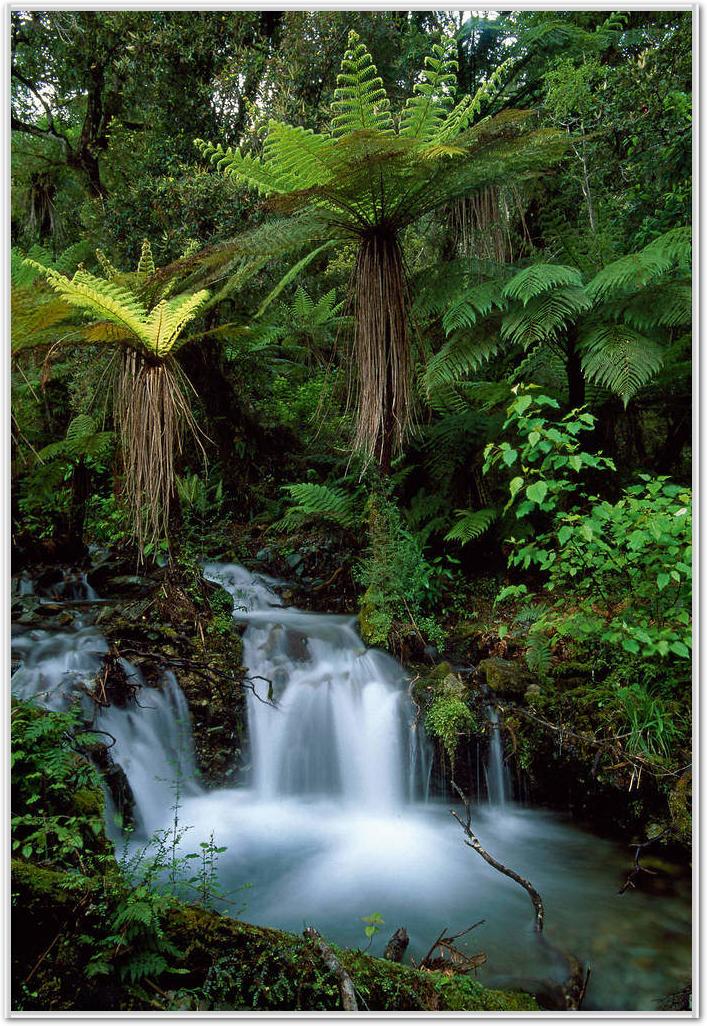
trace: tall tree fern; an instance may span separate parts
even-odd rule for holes
[[[175,457],[181,450],[186,430],[199,439],[189,400],[190,386],[173,356],[183,342],[184,327],[197,316],[210,295],[206,291],[169,297],[171,286],[155,281],[155,268],[150,245],[145,241],[137,268],[132,272],[117,271],[99,250],[98,256],[104,278],[80,269],[70,278],[53,268],[27,258],[25,266],[42,273],[63,304],[78,311],[86,319],[80,333],[90,343],[108,345],[116,349],[112,387],[114,418],[120,440],[124,467],[124,491],[134,537],[141,549],[167,535],[170,507],[174,495]]]
[[[496,117],[481,117],[484,104],[501,89],[505,70],[502,66],[474,96],[456,96],[456,44],[452,39],[435,45],[403,110],[395,116],[369,51],[354,31],[350,33],[332,106],[329,132],[318,133],[270,120],[261,157],[198,140],[199,149],[222,170],[268,198],[272,210],[288,215],[289,223],[281,223],[277,244],[283,253],[289,240],[292,249],[301,248],[306,240],[318,246],[333,241],[354,241],[358,248],[352,291],[353,311],[355,315],[354,359],[357,396],[354,446],[388,472],[393,453],[399,450],[411,424],[413,360],[409,335],[409,298],[403,256],[403,231],[426,214],[453,201],[514,178],[519,181],[547,168],[562,155],[568,141],[563,134],[535,126],[531,112],[509,110]],[[253,247],[274,245],[271,229],[251,235]]]

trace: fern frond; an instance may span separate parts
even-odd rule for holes
[[[239,149],[234,150],[230,147],[224,149],[221,144],[215,145],[197,138],[195,145],[204,157],[209,159],[222,173],[239,179],[265,196],[279,193],[284,194],[290,191],[286,179],[272,163],[266,165],[259,158],[248,155],[243,155]]]
[[[105,280],[97,278],[85,271],[78,271],[71,280],[50,268],[45,268],[33,261],[28,260],[29,265],[36,267],[46,275],[48,283],[67,304],[78,308],[83,312],[97,315],[122,327],[143,343],[149,341],[145,328],[146,310],[130,291]]]
[[[483,363],[497,354],[501,345],[501,339],[497,333],[489,331],[482,334],[459,331],[453,333],[439,352],[430,359],[424,375],[424,382],[428,395],[443,386],[457,382],[471,371],[479,368]]]
[[[481,85],[474,96],[464,96],[450,112],[433,137],[433,141],[439,143],[454,141],[461,134],[466,131],[480,113],[483,106],[489,103],[501,90],[504,82],[515,63],[514,58],[509,58],[497,67],[486,82]]]
[[[608,265],[599,272],[587,286],[587,291],[594,300],[607,298],[621,292],[634,291],[650,284],[662,275],[676,267],[689,267],[691,248],[691,230],[687,228],[676,228],[666,233],[636,253],[630,254]]]
[[[539,263],[530,266],[522,270],[507,283],[503,291],[504,298],[520,300],[525,307],[531,299],[545,292],[560,286],[569,286],[582,287],[581,273],[575,268],[563,265]]]
[[[312,483],[302,483],[284,486],[283,490],[289,493],[292,504],[277,526],[287,530],[295,529],[312,520],[325,520],[346,527],[353,527],[356,521],[354,506],[351,496],[341,489]]]
[[[667,281],[653,285],[648,294],[642,291],[620,307],[622,318],[633,327],[642,332],[646,332],[655,327],[678,327],[690,324],[692,319],[692,290],[690,285],[679,281]]]
[[[400,135],[412,137],[426,142],[434,140],[438,146],[442,141],[437,137],[447,117],[449,108],[453,106],[456,87],[458,64],[456,57],[456,41],[448,40],[441,44],[433,44],[432,54],[426,57],[420,81],[414,84],[412,96],[408,98],[402,113],[399,130]]]
[[[155,266],[152,252],[151,245],[148,239],[144,239],[141,249],[141,253],[137,268],[138,273],[149,277],[155,273]]]
[[[648,383],[659,370],[663,362],[663,349],[656,341],[640,334],[625,324],[609,325],[596,326],[587,331],[581,341],[583,353],[582,366],[584,373],[588,379],[606,388],[622,399],[625,406],[641,387]]]
[[[325,158],[333,156],[334,140],[328,135],[315,133],[311,130],[296,126],[291,126],[279,121],[271,120],[268,125],[268,130],[263,153],[263,162],[266,167],[276,168],[279,178],[287,184],[287,189],[306,189],[316,185],[324,185],[332,179],[332,171]]]
[[[197,316],[210,296],[205,290],[193,294],[175,297],[171,300],[161,300],[150,313],[146,321],[147,337],[147,346],[152,353],[161,358],[167,355],[176,347],[178,339],[184,327]],[[182,344],[187,340],[181,339]]]
[[[501,337],[526,349],[539,342],[552,340],[556,338],[560,330],[591,308],[592,304],[584,289],[570,286],[543,293],[528,301],[525,307],[519,306],[513,309],[504,317],[501,329]]]
[[[485,508],[477,511],[461,510],[456,511],[458,518],[457,522],[445,536],[445,541],[459,541],[463,546],[479,537],[488,530],[492,523],[497,519],[498,513],[496,509],[490,508]]]
[[[461,293],[449,306],[442,318],[442,324],[446,334],[450,334],[453,330],[473,326],[479,317],[485,317],[495,309],[501,310],[505,309],[507,305],[504,298],[504,291],[501,282],[492,281],[477,285]]]
[[[392,132],[393,124],[386,92],[368,49],[355,31],[350,31],[348,39],[348,47],[344,54],[331,108],[334,115],[331,122],[332,134],[338,137],[361,131],[374,130],[381,132]]]

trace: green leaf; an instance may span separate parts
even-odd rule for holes
[[[548,490],[546,482],[542,481],[538,481],[526,487],[526,495],[528,499],[540,505],[544,500]]]
[[[503,461],[506,465],[510,467],[516,462],[518,455],[517,451],[513,449],[506,449],[503,453],[502,457]]]
[[[511,498],[514,498],[518,491],[523,487],[524,481],[523,477],[518,476],[512,479],[509,486]]]
[[[671,643],[670,648],[673,653],[684,658],[690,658],[690,651],[686,645],[679,641]]]

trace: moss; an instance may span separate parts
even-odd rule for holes
[[[689,846],[692,840],[692,824],[691,809],[692,787],[692,773],[689,769],[679,778],[677,783],[668,796],[668,804],[670,812],[672,830],[679,841]]]
[[[92,788],[84,787],[74,792],[72,804],[75,812],[77,815],[89,817],[103,817],[105,806],[105,801],[103,791],[98,787]]]
[[[317,953],[302,937],[283,931],[251,925],[194,906],[177,905],[165,919],[166,936],[179,952],[172,963],[188,973],[156,980],[162,990],[172,990],[178,980],[183,989],[166,1002],[156,1002],[154,994],[129,987],[112,972],[107,977],[85,978],[85,968],[93,949],[80,939],[100,929],[101,881],[82,880],[79,889],[65,890],[66,874],[13,861],[13,900],[17,923],[31,923],[31,930],[17,929],[13,945],[13,1007],[27,1010],[54,1009],[110,1010],[145,1009],[181,1010],[340,1011],[338,984]],[[538,1008],[530,995],[490,990],[469,976],[449,977],[439,972],[424,972],[355,951],[334,947],[335,953],[353,981],[360,997],[370,1011],[441,1011],[530,1010]],[[22,984],[40,955],[46,951],[29,989]],[[59,940],[47,949],[47,942],[57,935]]]
[[[504,991],[485,988],[475,979],[468,975],[449,976],[441,974],[434,974],[437,978],[434,984],[440,995],[441,1007],[451,1011],[478,1010],[501,1011],[535,1011],[540,1009],[533,995],[518,991]]]
[[[533,682],[532,678],[520,663],[496,657],[482,660],[478,665],[478,671],[490,689],[499,696],[522,697]]]

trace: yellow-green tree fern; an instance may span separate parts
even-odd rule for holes
[[[137,270],[129,273],[117,271],[100,251],[97,255],[105,276],[101,278],[80,268],[71,278],[34,260],[25,260],[26,265],[41,272],[62,303],[88,318],[81,331],[84,341],[112,346],[115,350],[112,385],[114,419],[120,441],[124,468],[124,496],[130,515],[133,533],[140,548],[167,535],[170,507],[174,491],[175,457],[181,450],[186,430],[198,440],[198,429],[194,420],[189,399],[191,386],[173,356],[184,340],[183,330],[200,312],[210,295],[206,291],[169,298],[170,285],[154,284],[155,269],[149,242],[144,242]]]

